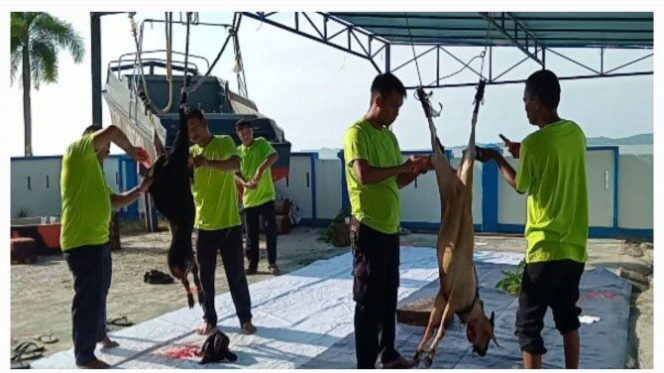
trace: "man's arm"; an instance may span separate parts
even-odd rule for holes
[[[501,154],[498,154],[496,161],[503,177],[508,184],[515,189],[518,193],[523,194],[516,189],[516,172],[514,169],[506,160]]]
[[[247,183],[247,181],[242,175],[240,171],[235,171],[234,176],[235,176],[235,180],[239,183],[243,185]]]
[[[114,143],[126,152],[131,157],[138,160],[140,157],[138,153],[140,148],[133,146],[125,134],[115,125],[111,125],[93,133],[93,142],[95,151],[99,151],[105,148],[112,142]]]
[[[124,207],[131,204],[138,199],[141,194],[146,192],[149,188],[153,180],[150,178],[144,178],[141,183],[141,184],[124,193],[115,194],[111,194],[111,202],[112,208],[117,209]]]
[[[412,168],[412,161],[409,159],[403,164],[396,166],[383,168],[370,166],[367,160],[362,159],[353,160],[353,169],[357,177],[360,184],[371,184],[378,183],[387,179],[401,174],[410,172]]]
[[[254,189],[257,187],[257,183],[255,183],[252,181],[247,181],[242,175],[240,171],[236,171],[234,174],[236,182],[243,186],[245,188],[250,189]]]
[[[402,173],[397,176],[397,184],[399,188],[399,189],[403,188],[411,183],[416,179],[418,175],[414,172],[408,172],[406,173]]]
[[[483,163],[491,160],[495,160],[505,181],[519,193],[524,194],[516,189],[516,172],[514,169],[499,152],[494,149],[490,149],[484,148],[482,151],[482,157],[477,159]]]
[[[279,157],[277,153],[275,152],[276,153],[271,153],[261,164],[258,168],[255,176],[254,177],[254,181],[259,181],[263,175],[265,171],[271,167],[278,159]]]

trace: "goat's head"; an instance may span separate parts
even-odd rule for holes
[[[494,332],[494,312],[491,312],[490,318],[487,318],[484,313],[483,302],[480,300],[481,316],[468,321],[468,323],[466,332],[468,340],[473,345],[473,351],[478,353],[481,357],[485,356],[489,346],[490,341],[493,340],[497,347],[498,345]]]
[[[185,254],[179,253],[175,250],[170,250],[168,256],[168,264],[171,275],[179,280],[186,278],[187,274],[192,271],[193,265],[193,258]]]

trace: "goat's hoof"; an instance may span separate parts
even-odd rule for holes
[[[416,351],[416,352],[413,358],[414,363],[413,367],[418,369],[420,361],[420,357],[423,352],[424,351]]]
[[[193,308],[195,303],[193,296],[188,296],[188,306],[189,308]]]
[[[430,368],[432,365],[434,356],[434,352],[433,351],[429,351],[423,361],[426,368]]]

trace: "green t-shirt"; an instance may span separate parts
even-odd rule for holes
[[[61,234],[60,238],[61,250],[66,251],[80,246],[106,244],[109,240],[109,227],[111,216],[111,191],[105,180],[101,166],[94,148],[93,134],[87,134],[69,146],[63,156],[60,182],[61,196]]]
[[[582,262],[587,260],[586,244],[588,235],[588,202],[585,158],[586,154],[586,140],[582,129],[574,122],[567,120],[560,120],[532,133],[523,140],[520,150],[520,163],[516,178],[516,191],[528,194],[527,222],[525,230],[527,244],[526,262],[530,263],[566,259]]]
[[[346,176],[348,192],[352,208],[352,215],[364,224],[383,233],[390,234],[398,233],[400,224],[400,200],[396,177],[392,177],[377,183],[361,185],[356,177],[353,167],[353,161],[360,159],[367,160],[370,166],[383,168],[401,165],[403,161],[396,137],[390,129],[376,129],[367,120],[363,119],[353,124],[346,132],[344,139],[344,154],[346,165]]]
[[[234,178],[234,171],[224,171],[207,167],[201,167],[194,170],[194,182],[192,188],[196,209],[195,228],[203,230],[217,230],[237,226],[241,224],[239,209],[238,193]],[[234,142],[230,136],[223,135],[214,137],[204,148],[194,144],[190,149],[190,155],[195,156],[202,155],[211,160],[225,160],[233,156],[237,156],[237,150]]]
[[[241,158],[241,173],[245,180],[249,181],[253,179],[260,165],[272,154],[276,152],[270,143],[262,137],[257,137],[249,148],[242,144],[236,148]],[[243,204],[245,208],[259,206],[267,202],[274,200],[276,195],[274,184],[272,180],[271,168],[268,168],[263,174],[255,189],[245,188],[243,195]]]

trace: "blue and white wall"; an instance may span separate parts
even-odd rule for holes
[[[589,147],[587,155],[587,172],[589,193],[591,237],[653,237],[653,155],[620,154],[618,147]],[[291,153],[289,177],[275,184],[279,194],[294,201],[300,207],[305,224],[324,226],[344,207],[349,209],[342,154],[336,159],[320,159],[315,152]],[[476,232],[523,233],[526,216],[526,197],[518,194],[504,182],[494,163],[484,164],[477,162],[475,166],[473,193],[473,214]],[[29,159],[23,158],[11,158],[11,213],[14,218],[20,209],[28,209],[33,216],[56,216],[60,214],[60,199],[59,180],[61,157],[34,157]],[[440,221],[440,204],[434,173],[427,173],[401,191],[403,227],[437,231]],[[103,163],[108,183],[115,191],[126,191],[137,184],[136,163],[125,156],[112,156]],[[125,218],[138,218],[144,209],[142,199],[122,211]],[[448,152],[452,165],[456,167],[461,160]],[[518,160],[507,158],[514,167],[518,167]],[[403,152],[405,156],[422,152]]]
[[[12,218],[16,218],[20,210],[26,210],[30,216],[57,216],[61,215],[60,177],[62,156],[46,156],[29,158],[19,157],[11,157],[11,203],[10,210]],[[107,182],[112,189],[117,192],[122,192],[137,186],[136,162],[128,157],[113,155],[104,161],[103,168]],[[139,204],[133,204],[120,210],[122,217],[129,218],[138,218]]]
[[[653,237],[653,155],[619,154],[619,147],[589,147],[587,155],[587,170],[591,237]],[[349,209],[342,154],[336,159],[318,159],[317,154],[308,152],[291,154],[290,177],[286,180],[277,183],[278,193],[295,201],[302,209],[305,222],[314,225],[326,225],[344,207]],[[495,163],[483,164],[476,162],[473,189],[473,215],[476,232],[523,233],[526,219],[526,196],[518,194],[503,180]],[[427,173],[401,191],[401,201],[402,225],[407,228],[437,231],[440,221],[440,203],[434,173]],[[461,157],[454,157],[448,152],[448,157],[454,167],[458,166]],[[519,161],[508,157],[510,163],[517,169]],[[404,152],[404,157],[423,152]]]

